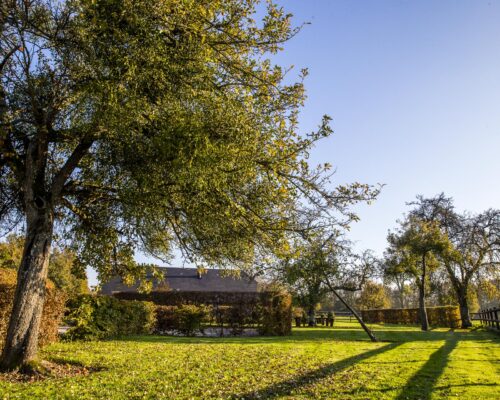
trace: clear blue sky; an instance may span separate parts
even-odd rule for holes
[[[500,208],[500,0],[424,1],[280,0],[281,4],[294,15],[295,24],[309,22],[276,59],[282,65],[294,65],[297,72],[305,66],[311,72],[306,81],[308,99],[300,119],[303,131],[314,130],[324,113],[333,117],[334,136],[321,143],[312,154],[312,162],[329,162],[337,168],[336,183],[357,182],[387,184],[375,205],[358,208],[361,221],[352,227],[350,235],[360,249],[369,248],[381,255],[385,247],[387,232],[407,209],[404,202],[411,201],[418,194],[431,196],[442,191],[455,198],[457,208],[477,212],[491,207]],[[91,284],[95,284],[95,274],[90,273]]]
[[[370,248],[381,255],[385,247],[387,232],[407,209],[405,202],[410,201],[418,194],[431,196],[442,191],[454,198],[457,208],[478,212],[491,207],[500,208],[500,0],[424,1],[280,0],[280,4],[293,14],[295,23],[310,22],[297,37],[291,40],[277,59],[281,65],[294,65],[297,70],[308,66],[310,74],[306,81],[308,99],[300,118],[302,129],[313,130],[324,113],[333,117],[334,136],[317,146],[311,159],[316,162],[329,162],[339,169],[335,180],[340,183],[355,181],[387,184],[375,205],[359,208],[360,222],[353,226],[350,236],[362,248]]]

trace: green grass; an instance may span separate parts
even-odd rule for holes
[[[416,327],[372,325],[377,335],[383,342],[372,344],[354,322],[338,321],[335,328],[295,329],[291,337],[225,338],[178,338],[151,336],[131,337],[106,342],[58,343],[43,349],[42,356],[48,360],[74,362],[105,369],[87,376],[53,379],[32,383],[10,383],[0,381],[0,399],[208,399],[398,399],[500,399],[500,336],[476,328],[470,331],[439,329],[424,333]]]

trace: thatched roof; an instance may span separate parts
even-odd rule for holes
[[[153,281],[153,290],[164,289],[169,289],[175,291],[230,292],[257,292],[257,282],[242,271],[239,277],[229,275],[218,269],[206,269],[201,275],[196,268],[160,268],[164,273],[165,278],[163,282]],[[136,292],[138,285],[128,286],[122,283],[121,278],[116,277],[102,285],[101,293],[108,295],[119,292]]]

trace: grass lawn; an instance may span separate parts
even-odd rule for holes
[[[334,328],[295,329],[292,337],[233,338],[179,338],[152,336],[129,337],[118,340],[102,342],[58,343],[45,348],[42,353],[43,358],[58,362],[81,363],[87,366],[103,368],[86,376],[52,379],[31,383],[15,383],[0,381],[0,399],[241,399],[442,399],[447,398],[470,399],[500,399],[500,336],[480,329],[470,331],[438,329],[425,333],[419,331],[418,327],[405,327],[390,325],[371,325],[382,342],[372,344],[354,322],[339,320]]]

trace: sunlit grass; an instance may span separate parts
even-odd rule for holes
[[[468,399],[500,399],[500,338],[495,334],[478,329],[470,331],[438,329],[423,333],[416,327],[372,325],[381,342],[372,344],[354,322],[339,320],[334,328],[308,328],[294,329],[294,335],[287,337],[228,338],[179,338],[152,336],[132,337],[103,342],[75,343],[57,343],[43,350],[43,358],[59,361],[77,362],[105,369],[87,376],[48,380],[34,383],[14,383],[0,382],[0,398],[12,399],[59,398],[90,399],[253,399],[261,398],[312,399],[433,399],[453,398]]]

